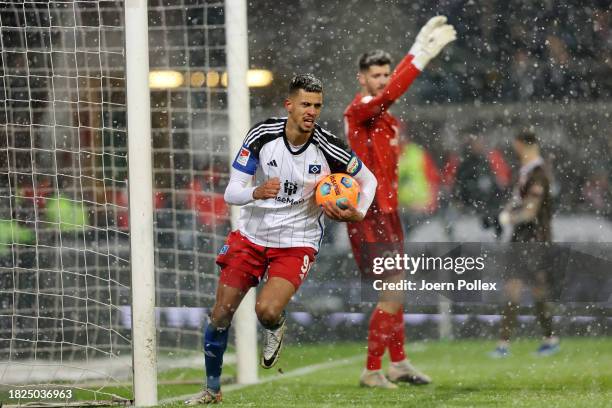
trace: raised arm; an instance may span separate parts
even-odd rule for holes
[[[380,114],[386,110],[409,88],[412,83],[424,69],[431,59],[435,58],[446,45],[456,39],[456,32],[451,25],[446,24],[446,16],[437,16],[430,19],[422,28],[409,52],[400,62],[391,76],[389,82],[381,93],[375,97],[367,96],[362,99],[361,103],[351,104],[344,115],[353,117],[357,122],[364,122]]]
[[[367,96],[362,98],[361,103],[351,104],[344,115],[351,116],[358,122],[364,122],[379,115],[390,107],[409,87],[418,76],[420,72],[412,63],[408,63],[401,71],[395,71],[389,82],[381,93],[381,94],[375,97]]]

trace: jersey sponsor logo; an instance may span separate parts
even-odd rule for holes
[[[361,163],[358,157],[354,155],[353,155],[348,164],[347,165],[347,172],[350,176],[354,175],[359,171],[361,167]]]
[[[298,205],[304,203],[304,198],[301,198],[297,200],[294,199],[289,197],[281,197],[277,196],[275,199],[276,201],[280,203],[294,205]]]
[[[219,255],[224,255],[228,252],[229,248],[229,245],[226,244],[222,246],[219,252]]]
[[[277,163],[275,159],[274,159],[267,163],[268,166],[273,167],[278,167]]]
[[[309,167],[309,174],[320,174],[321,172],[321,165],[319,164],[310,164]]]
[[[236,162],[243,166],[246,166],[248,162],[250,155],[251,154],[249,150],[243,147],[242,147],[237,158],[236,157]]]
[[[284,185],[284,190],[285,194],[290,195],[291,195],[296,193],[298,188],[297,183],[289,181],[290,180],[285,180]]]

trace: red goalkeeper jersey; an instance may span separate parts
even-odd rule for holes
[[[345,130],[351,147],[364,163],[376,176],[378,184],[374,203],[379,210],[387,213],[397,211],[398,203],[397,199],[398,179],[397,167],[400,152],[398,120],[388,112],[389,107],[406,91],[420,72],[412,63],[413,55],[407,55],[397,66],[384,90],[377,97],[363,96],[359,93],[345,110]]]

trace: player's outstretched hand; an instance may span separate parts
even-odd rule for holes
[[[429,19],[427,23],[423,26],[417,35],[415,41],[408,53],[414,56],[421,52],[422,47],[425,45],[431,33],[435,28],[443,26],[447,21],[447,16],[438,15],[440,16],[435,16]]]
[[[347,222],[355,222],[363,220],[364,215],[349,203],[347,203],[347,209],[341,209],[334,203],[330,201],[326,201],[322,206],[323,210],[328,217],[336,221]]]
[[[275,177],[267,180],[267,181],[257,187],[253,191],[253,198],[257,200],[262,199],[267,199],[276,197],[280,189],[280,182],[279,178]]]
[[[431,58],[436,57],[444,47],[457,38],[457,34],[455,29],[452,25],[446,24],[439,27],[434,28],[430,34],[426,39],[426,42],[423,49],[430,54]]]
[[[430,60],[436,57],[444,47],[457,38],[457,34],[453,26],[449,24],[444,24],[440,26],[434,27],[425,39],[423,44],[417,48],[414,55],[413,64],[422,71]]]

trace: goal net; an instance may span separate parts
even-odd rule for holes
[[[20,399],[8,400],[7,390],[29,389],[46,385],[84,392],[80,399],[107,400],[120,396],[131,398],[131,295],[128,190],[124,1],[34,1],[0,1],[0,383],[2,399],[17,404]],[[182,366],[202,367],[201,329],[214,298],[216,279],[214,256],[230,227],[229,211],[221,196],[228,178],[228,115],[227,110],[224,2],[206,0],[149,0],[149,41],[154,190],[156,310],[160,370]]]

